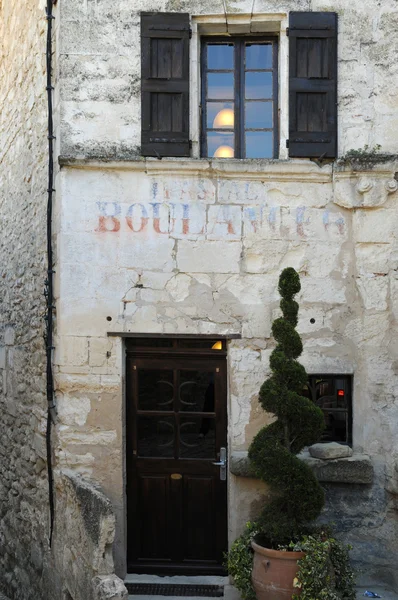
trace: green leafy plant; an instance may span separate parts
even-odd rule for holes
[[[282,270],[279,280],[282,316],[273,322],[272,332],[277,344],[270,357],[271,377],[265,381],[260,390],[259,399],[264,410],[275,415],[277,420],[262,429],[255,437],[249,449],[249,456],[254,473],[269,485],[274,496],[265,506],[257,523],[248,523],[245,532],[233,543],[227,558],[227,568],[244,600],[254,600],[256,596],[251,581],[253,554],[250,542],[254,539],[264,546],[282,550],[304,551],[306,555],[299,563],[299,569],[295,583],[300,593],[300,600],[355,600],[354,577],[349,561],[348,548],[333,538],[328,530],[315,528],[313,523],[320,514],[324,504],[324,492],[310,468],[296,456],[303,448],[316,442],[324,429],[324,419],[322,411],[301,394],[307,379],[306,369],[296,360],[302,354],[302,343],[296,328],[298,317],[298,305],[294,298],[301,288],[299,275],[292,267]]]
[[[295,329],[298,318],[298,305],[294,298],[301,288],[299,274],[292,268],[285,268],[279,278],[280,305],[283,316],[273,321],[272,332],[277,344],[270,357],[271,377],[265,381],[260,390],[259,399],[264,410],[275,415],[278,419],[262,429],[255,437],[249,449],[249,457],[255,474],[271,487],[275,497],[265,505],[259,520],[260,533],[259,541],[262,545],[276,548],[281,544],[286,544],[299,539],[308,532],[310,523],[318,517],[324,505],[324,492],[310,468],[296,456],[305,447],[313,444],[318,440],[325,426],[322,411],[310,400],[300,395],[307,381],[307,375],[304,368],[297,360],[303,349],[301,338]]]
[[[333,537],[330,529],[316,529],[309,535],[303,537],[300,541],[292,542],[286,546],[278,546],[280,550],[298,551],[305,552],[305,557],[298,561],[299,568],[294,583],[298,593],[293,595],[293,600],[356,600],[354,571],[351,566],[349,555],[350,546],[344,544]],[[251,542],[257,534],[259,530],[257,523],[248,522],[244,533],[233,543],[227,557],[227,566],[229,574],[233,577],[235,585],[241,594],[243,600],[256,600],[256,595],[252,583],[251,577],[253,562],[253,551],[251,547]]]
[[[294,583],[300,594],[293,594],[293,600],[356,600],[354,572],[350,564],[349,555],[350,547],[331,537],[329,532],[321,531],[305,537],[300,542],[289,544],[288,550],[305,552],[305,556],[298,561],[299,569]]]
[[[337,162],[338,165],[349,165],[356,171],[372,169],[375,164],[388,162],[397,159],[397,155],[395,154],[381,152],[381,145],[376,145],[372,148],[365,144],[364,148],[352,149],[346,152],[346,154],[340,157]]]
[[[235,585],[240,592],[243,600],[256,600],[256,595],[252,583],[251,578],[253,563],[253,551],[251,547],[251,542],[258,532],[258,527],[256,523],[247,522],[245,532],[236,539],[226,557],[226,566],[229,574],[233,577]]]

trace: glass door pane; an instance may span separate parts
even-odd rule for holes
[[[172,370],[156,369],[140,369],[138,373],[138,409],[148,411],[171,411],[175,408],[173,406],[174,396],[174,383]]]

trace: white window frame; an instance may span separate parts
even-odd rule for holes
[[[192,146],[192,158],[200,158],[200,133],[201,123],[200,114],[201,92],[201,36],[228,35],[260,33],[267,35],[274,33],[278,33],[278,79],[279,153],[278,159],[288,159],[288,150],[285,144],[289,134],[288,129],[288,41],[286,31],[288,24],[288,13],[259,13],[257,14],[246,14],[208,15],[192,16],[192,35],[190,51],[191,62],[190,67],[190,127]],[[233,158],[221,160],[228,160],[235,161],[240,159]],[[274,159],[259,159],[269,161]]]

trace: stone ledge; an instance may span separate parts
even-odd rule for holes
[[[361,454],[355,454],[351,457],[331,460],[324,460],[311,457],[307,451],[298,456],[311,468],[320,482],[329,483],[372,484],[373,478],[373,466],[369,456]],[[231,451],[229,470],[233,475],[241,477],[255,477],[251,469],[248,457],[247,451]]]
[[[325,165],[321,168],[312,161],[305,159],[237,159],[175,158],[163,158],[159,160],[155,158],[132,157],[131,159],[111,158],[107,159],[83,157],[77,158],[65,155],[59,157],[58,162],[61,167],[78,169],[121,170],[136,172],[142,172],[150,176],[173,175],[179,176],[212,177],[223,179],[237,179],[265,181],[298,182],[332,183],[332,170],[331,165]]]

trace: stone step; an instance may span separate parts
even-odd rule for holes
[[[183,596],[169,596],[147,595],[129,595],[127,600],[167,600],[178,600],[182,600]],[[206,597],[200,596],[189,596],[189,600],[207,600],[205,599],[209,600],[211,599]],[[222,600],[222,598],[219,599]]]
[[[179,585],[206,585],[223,587],[226,592],[231,588],[228,577],[214,576],[168,576],[146,575],[128,574],[124,580],[125,584],[129,583],[142,584]],[[127,597],[131,600],[183,600],[184,597],[190,600],[214,600],[214,596],[176,596],[154,595],[131,594]],[[228,594],[224,593],[224,597],[219,597],[219,600],[228,600]]]

